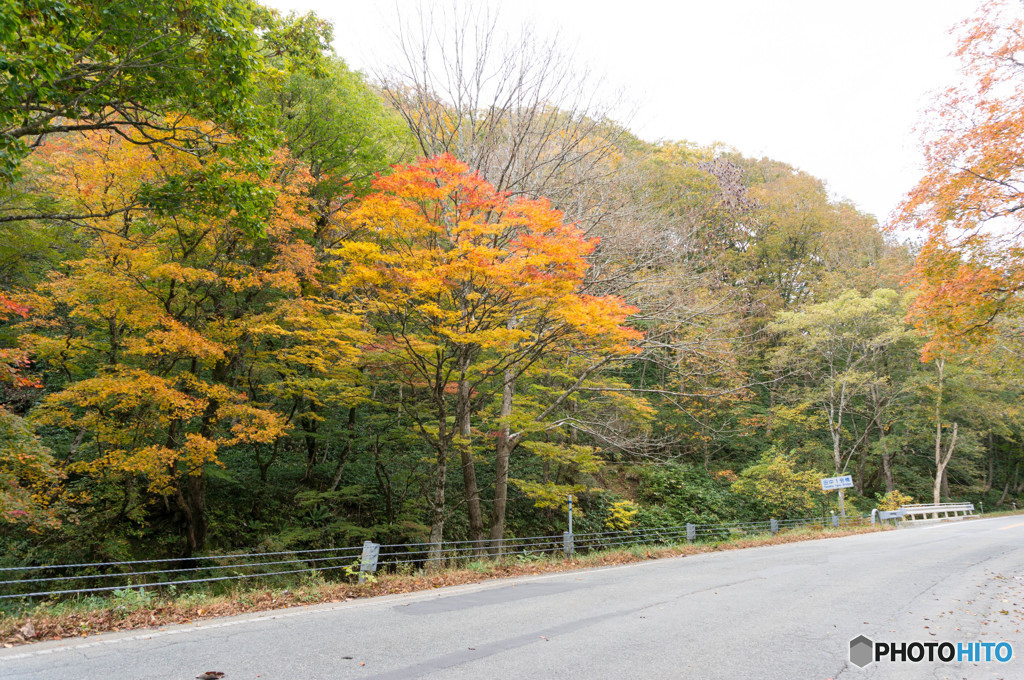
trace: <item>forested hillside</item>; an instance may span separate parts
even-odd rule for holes
[[[0,563],[71,562],[198,554],[242,547],[269,550],[460,539],[491,540],[562,532],[569,495],[576,497],[578,530],[827,514],[839,506],[818,484],[821,476],[853,475],[845,511],[870,511],[884,496],[1008,505],[1024,495],[1021,341],[1016,294],[1024,284],[1019,236],[1022,80],[1003,58],[1022,47],[1008,7],[991,7],[961,30],[966,85],[945,95],[928,149],[929,170],[888,231],[818,179],[777,159],[745,157],[740,149],[640,139],[595,102],[594,83],[556,45],[528,36],[505,45],[489,30],[403,32],[408,62],[369,77],[330,51],[331,26],[313,15],[283,15],[248,0],[145,4],[136,0],[6,0],[0,29],[0,278]],[[923,246],[901,242],[910,229],[924,237]],[[969,99],[976,114],[953,120]]]

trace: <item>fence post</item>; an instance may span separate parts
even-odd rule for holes
[[[833,528],[839,528],[840,524],[840,517],[836,515],[832,515],[832,524]]]
[[[688,543],[693,542],[696,536],[695,525],[692,523],[686,523],[686,539]]]
[[[572,532],[568,531],[563,532],[563,553],[566,558],[571,558],[574,553],[574,536]]]
[[[572,494],[568,494],[568,533],[571,535],[573,532],[573,501]]]
[[[779,527],[778,520],[774,518],[770,518],[770,532],[772,536],[778,535]]]
[[[359,583],[365,582],[365,573],[376,573],[379,557],[380,545],[368,540],[363,543],[359,572]]]

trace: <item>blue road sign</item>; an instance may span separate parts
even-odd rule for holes
[[[821,486],[824,491],[846,488],[850,488],[854,486],[851,475],[850,475],[821,479]]]

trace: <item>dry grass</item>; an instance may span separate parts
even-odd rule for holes
[[[633,546],[594,552],[567,559],[545,558],[527,561],[514,559],[497,562],[478,562],[467,568],[409,574],[382,574],[367,583],[309,583],[285,590],[246,590],[240,587],[231,594],[215,596],[199,592],[172,598],[139,595],[133,590],[121,598],[40,604],[22,615],[0,615],[0,643],[7,647],[33,642],[92,635],[104,632],[151,628],[206,619],[310,604],[347,601],[352,599],[413,592],[494,579],[624,564],[647,560],[845,536],[884,530],[879,528],[865,527],[837,530],[794,530],[771,536],[754,536],[712,544],[682,544],[674,546]]]

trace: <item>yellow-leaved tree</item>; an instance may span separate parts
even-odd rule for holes
[[[338,302],[317,296],[318,265],[312,248],[301,237],[312,229],[301,198],[307,175],[280,154],[262,176],[215,149],[203,154],[132,144],[109,132],[96,133],[49,141],[31,162],[43,165],[53,179],[55,193],[79,214],[103,215],[80,222],[92,241],[85,258],[69,262],[25,300],[36,312],[24,340],[60,387],[48,395],[32,415],[35,423],[68,431],[67,448],[59,453],[69,480],[68,498],[73,502],[109,507],[114,514],[140,517],[160,498],[180,523],[188,554],[204,549],[207,532],[206,474],[232,446],[258,456],[286,434],[293,418],[322,392],[356,394],[352,386],[360,321]]]
[[[732,486],[733,491],[749,498],[759,504],[775,518],[783,518],[803,517],[813,512],[822,493],[820,482],[822,474],[814,470],[798,471],[790,458],[775,449],[765,452],[757,463],[743,470]]]

